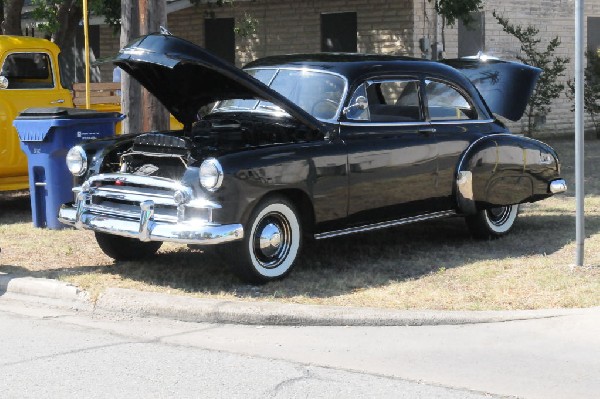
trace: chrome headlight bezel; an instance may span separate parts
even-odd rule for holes
[[[68,152],[65,158],[65,160],[67,167],[73,176],[82,176],[87,171],[88,167],[87,156],[84,150],[81,146],[73,146]]]
[[[213,192],[217,190],[221,187],[223,180],[224,175],[222,167],[219,161],[215,158],[208,158],[203,161],[199,169],[199,173],[200,183],[204,189]]]

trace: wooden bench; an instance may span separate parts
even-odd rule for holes
[[[111,82],[107,83],[90,83],[90,104],[121,104],[121,99],[120,91],[121,89],[121,83],[117,82],[114,83]],[[86,102],[85,95],[85,83],[73,83],[73,94],[74,92],[73,102],[75,106],[85,106]]]

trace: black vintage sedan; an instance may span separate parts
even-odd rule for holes
[[[60,209],[60,220],[77,228],[94,230],[100,248],[113,259],[135,259],[155,254],[164,240],[193,245],[214,245],[242,279],[260,284],[287,276],[299,255],[303,241],[358,233],[442,217],[463,216],[474,237],[496,238],[509,232],[518,216],[518,204],[537,201],[566,190],[556,151],[539,141],[511,134],[496,115],[515,120],[521,117],[540,71],[525,65],[498,61],[458,60],[443,63],[392,56],[353,54],[322,54],[277,56],[256,60],[240,70],[191,43],[171,35],[151,34],[136,41],[121,51],[113,62],[145,85],[184,126],[183,130],[129,134],[74,147],[68,152],[67,163],[76,180],[76,200]]]

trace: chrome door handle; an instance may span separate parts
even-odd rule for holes
[[[50,104],[61,104],[65,102],[65,100],[63,99],[57,99],[59,100],[51,101]]]
[[[424,129],[419,129],[418,133],[428,135],[431,134],[436,133],[436,129],[434,128],[422,128]]]

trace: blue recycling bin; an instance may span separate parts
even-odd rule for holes
[[[99,138],[115,136],[115,124],[125,118],[122,114],[115,112],[100,112],[92,110],[58,107],[51,108],[30,108],[20,113],[13,123],[21,141],[21,149],[27,154],[32,215],[34,227],[46,227],[50,229],[60,229],[64,227],[58,220],[58,212],[61,204],[72,201],[73,178],[66,165],[66,155],[70,148],[79,143]]]

